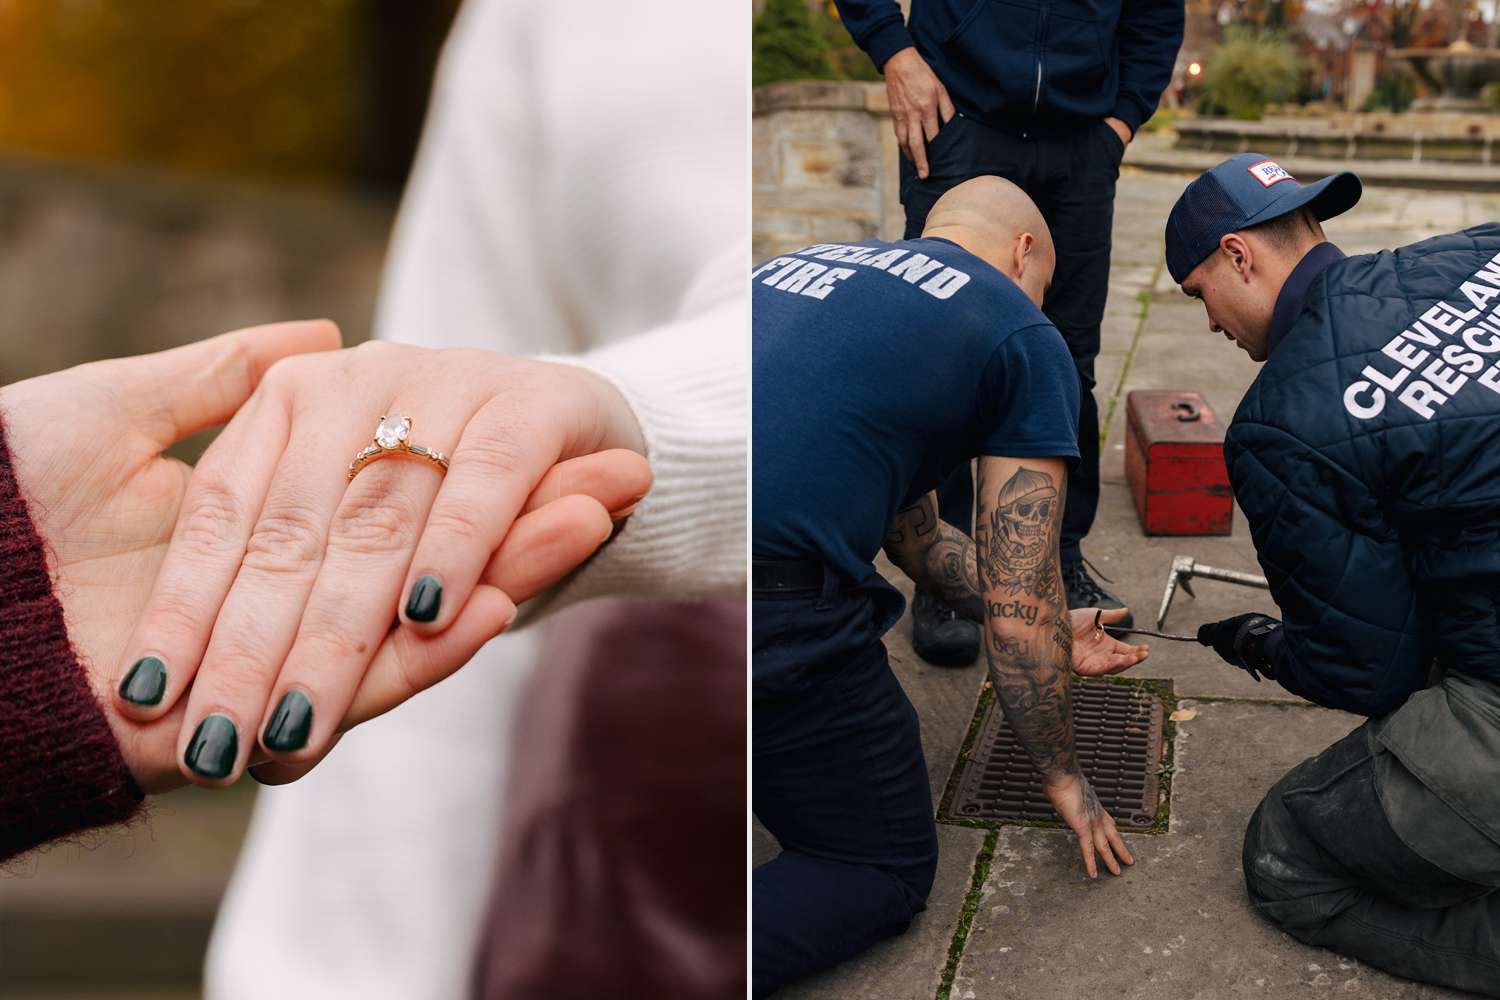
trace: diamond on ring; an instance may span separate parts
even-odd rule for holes
[[[411,419],[406,416],[383,416],[377,426],[374,437],[377,444],[386,449],[390,449],[398,447],[409,438],[411,427]]]
[[[434,465],[446,472],[450,462],[441,452],[419,445],[414,445],[409,442],[412,425],[412,419],[406,415],[384,415],[380,419],[375,430],[373,441],[356,455],[348,470],[348,477],[351,481],[367,464],[380,458],[391,455],[414,457]]]

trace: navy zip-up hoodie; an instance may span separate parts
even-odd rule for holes
[[[957,110],[989,125],[1023,134],[1061,134],[1111,115],[1123,120],[1134,133],[1154,112],[1162,92],[1168,86],[1184,29],[1183,0],[912,0],[909,26],[895,0],[834,0],[846,28],[879,69],[900,49],[914,45],[948,90]]]

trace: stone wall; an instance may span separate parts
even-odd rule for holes
[[[1240,121],[1218,118],[1180,119],[1175,125],[1178,149],[1216,151],[1228,155],[1250,150],[1277,157],[1314,157],[1333,160],[1388,161],[1489,165],[1500,163],[1500,115],[1470,115],[1410,112],[1394,115],[1388,112],[1338,113],[1322,118],[1270,118],[1259,121]]]
[[[899,239],[905,222],[898,196],[897,151],[884,84],[844,81],[794,81],[755,88],[753,104],[753,248],[756,261],[817,242],[853,241],[871,238]]]

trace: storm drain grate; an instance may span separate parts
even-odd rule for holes
[[[1159,792],[1158,772],[1163,743],[1163,710],[1161,702],[1142,686],[1100,682],[1076,681],[1072,685],[1075,737],[1081,767],[1102,803],[1121,828],[1147,829],[1155,823]],[[962,771],[949,814],[951,818],[983,820],[1059,819],[1043,791],[1041,779],[995,701],[992,697],[969,760],[962,762]]]

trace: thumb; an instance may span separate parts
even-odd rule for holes
[[[939,81],[938,88],[938,95],[939,109],[943,123],[951,121],[956,115],[956,109],[946,88]]]
[[[268,369],[277,361],[296,354],[338,349],[342,343],[338,327],[327,319],[270,324],[242,329],[159,353],[127,359],[117,390],[135,425],[162,449],[201,430],[225,423],[247,401]]]

